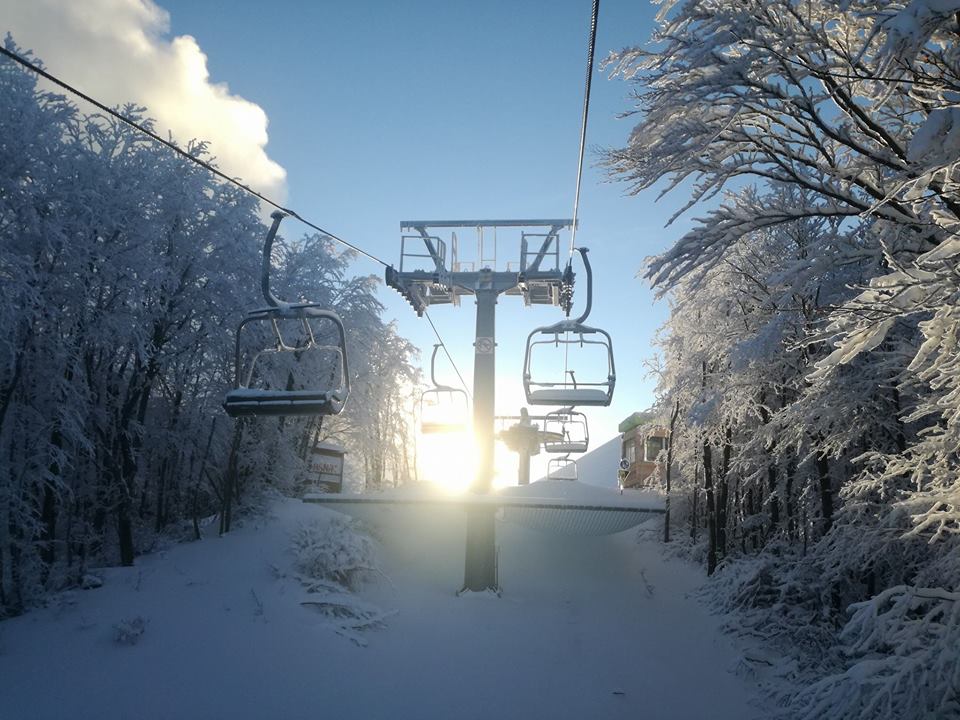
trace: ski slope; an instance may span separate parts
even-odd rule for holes
[[[137,567],[103,570],[104,587],[62,594],[45,608],[0,624],[0,715],[4,718],[419,718],[700,718],[741,720],[759,714],[750,703],[757,690],[731,672],[738,655],[718,629],[718,621],[685,594],[704,580],[700,569],[663,557],[655,541],[638,541],[636,530],[604,537],[563,537],[498,523],[501,597],[485,594],[456,597],[463,573],[463,512],[455,508],[397,512],[375,531],[383,576],[370,580],[356,595],[357,603],[385,611],[384,625],[354,634],[338,632],[336,622],[301,604],[305,591],[294,577],[290,537],[298,526],[335,517],[331,510],[286,499],[274,502],[271,514],[225,537],[178,545],[139,559]]]

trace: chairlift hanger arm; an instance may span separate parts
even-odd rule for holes
[[[436,381],[435,371],[435,367],[436,357],[439,349],[443,346],[439,343],[434,344],[431,359],[430,373],[431,381],[435,388],[440,389],[441,385]]]
[[[583,313],[574,321],[577,325],[585,322],[591,312],[592,306],[592,291],[593,283],[592,268],[588,256],[589,249],[585,247],[580,247],[575,249],[580,253],[583,262],[586,275],[587,288],[586,297],[586,306]]]
[[[288,304],[272,295],[270,284],[270,274],[272,255],[272,247],[280,225],[283,220],[288,214],[279,210],[275,210],[271,215],[273,221],[265,239],[262,258],[261,271],[261,291],[268,306],[273,307],[278,307]]]

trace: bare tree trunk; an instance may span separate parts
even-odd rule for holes
[[[243,425],[243,419],[239,419],[236,423],[221,494],[221,505],[219,535],[222,535],[230,531],[232,520],[232,506],[239,469],[239,452],[242,439]]]
[[[204,453],[201,460],[199,471],[193,489],[191,508],[191,512],[195,536],[195,540],[201,540],[201,534],[197,512],[198,506],[199,487],[205,472],[207,461],[215,432],[217,421],[219,417],[218,415],[213,418]]]
[[[670,542],[670,511],[671,475],[673,459],[673,439],[676,422],[680,409],[679,401],[676,401],[670,420],[667,443],[667,454],[665,475],[666,489],[665,507],[664,528],[664,543]]]
[[[768,459],[767,470],[767,482],[768,500],[770,511],[770,520],[768,533],[771,537],[776,533],[780,520],[780,503],[777,494],[777,468],[775,462]],[[764,390],[760,397],[760,410],[761,422],[765,425],[769,424],[771,418],[770,413],[765,404],[766,394]],[[776,446],[776,440],[773,440],[765,450],[769,459],[771,457]]]
[[[702,446],[703,456],[704,485],[706,496],[706,506],[708,541],[707,571],[708,575],[712,575],[716,568],[717,560],[717,535],[716,510],[714,494],[712,459],[712,452],[709,442],[704,441]]]
[[[895,383],[891,389],[895,412],[893,419],[896,425],[897,430],[895,434],[895,441],[898,452],[902,454],[906,451],[907,446],[903,423],[901,418],[902,410],[901,400],[899,391]]]
[[[780,506],[779,499],[777,495],[777,469],[775,463],[770,463],[767,467],[767,477],[770,511],[770,518],[769,533],[771,536],[775,534],[780,523]]]
[[[729,490],[728,476],[731,453],[731,430],[729,425],[726,430],[722,453],[721,469],[718,477],[716,498],[717,504],[716,513],[717,554],[722,558],[727,556],[727,537]]]
[[[797,536],[797,531],[795,509],[793,499],[793,487],[796,468],[796,464],[791,452],[788,459],[786,468],[785,499],[785,506],[787,518],[787,524],[788,536],[792,542],[796,540]]]
[[[822,532],[824,536],[829,532],[832,526],[833,516],[833,493],[829,465],[827,458],[823,455],[818,455],[816,461],[819,479],[819,484],[821,505],[821,509],[823,524]]]
[[[699,464],[694,462],[694,479],[691,504],[690,527],[690,535],[692,543],[696,543],[697,539],[698,512],[699,482]]]

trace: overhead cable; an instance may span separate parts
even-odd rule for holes
[[[423,315],[428,321],[439,343],[451,364],[468,396],[472,400],[472,394],[451,355],[448,350],[428,312],[424,309]]]
[[[599,8],[599,0],[593,0],[588,46],[587,66],[579,148],[578,162],[570,244],[570,256],[574,254],[577,223],[585,149],[587,126],[592,80],[597,24]]]
[[[0,53],[27,69],[96,107],[108,115],[120,121],[173,151],[187,160],[203,168],[225,181],[256,197],[267,204],[283,212],[333,240],[386,267],[392,267],[389,263],[317,225],[311,222],[292,209],[283,206],[270,198],[224,173],[210,164],[187,152],[172,142],[161,137],[142,125],[128,118],[16,53],[0,45]],[[470,390],[428,313],[424,312],[438,340],[468,395],[471,395]]]
[[[210,164],[190,154],[172,142],[161,137],[140,124],[130,119],[34,64],[25,58],[0,45],[0,53],[49,81],[88,102],[110,116],[117,119],[170,149],[191,162],[202,167],[225,181],[238,187],[269,205],[283,212],[333,240],[386,267],[391,265],[363,249],[311,222],[295,211],[286,207],[226,174]]]

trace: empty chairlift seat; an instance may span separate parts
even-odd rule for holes
[[[543,450],[548,453],[568,454],[573,453],[585,453],[589,447],[589,435],[587,419],[585,415],[569,407],[554,411],[546,414],[543,421]]]
[[[226,411],[231,417],[265,415],[335,415],[341,411],[349,393],[345,346],[345,331],[342,321],[334,312],[308,304],[271,307],[253,311],[242,321],[237,333],[235,364],[237,386],[227,394],[224,405]],[[243,341],[254,326],[265,328],[272,336],[272,346],[250,354],[244,352]],[[282,333],[281,321],[291,321],[300,326],[296,342],[292,342]],[[317,339],[330,337],[329,343]]]
[[[565,321],[536,329],[528,336],[524,365],[523,382],[527,403],[533,405],[588,406],[607,406],[611,403],[616,380],[612,344],[612,340],[606,331],[584,325],[578,321]],[[604,368],[594,369],[594,375],[585,380],[577,379],[575,371],[565,370],[562,376],[556,374],[538,375],[534,356],[539,348],[554,346],[556,354],[565,354],[567,345],[580,347],[596,346],[601,349],[606,361]]]
[[[465,433],[470,427],[470,402],[465,390],[436,382],[435,364],[438,351],[443,344],[435,344],[432,352],[430,376],[433,386],[422,392],[420,402],[420,428],[422,434]]]
[[[269,279],[271,248],[284,213],[276,211],[264,245],[261,284],[263,294],[268,306],[249,312],[239,325],[236,335],[234,376],[234,388],[225,395],[224,410],[232,417],[257,416],[322,416],[340,414],[349,395],[345,326],[337,314],[314,303],[289,303],[279,300],[271,293]]]
[[[578,467],[576,461],[566,455],[562,457],[552,458],[548,461],[547,474],[547,480],[567,480],[574,481],[578,480]]]
[[[532,405],[577,406],[608,406],[612,401],[616,379],[612,340],[607,331],[584,324],[592,308],[592,272],[585,248],[578,248],[587,274],[587,304],[582,316],[535,329],[527,337],[523,373],[523,383],[527,403]],[[591,363],[597,366],[588,369],[592,374],[583,379],[583,368],[568,369],[567,362],[570,351],[591,350]],[[563,359],[562,371],[558,369],[557,359]],[[581,372],[581,379],[577,378],[576,372]]]
[[[421,432],[425,434],[452,433],[466,432],[469,428],[470,418],[469,401],[464,390],[447,386],[435,386],[424,391],[421,396],[420,406],[421,418]]]

